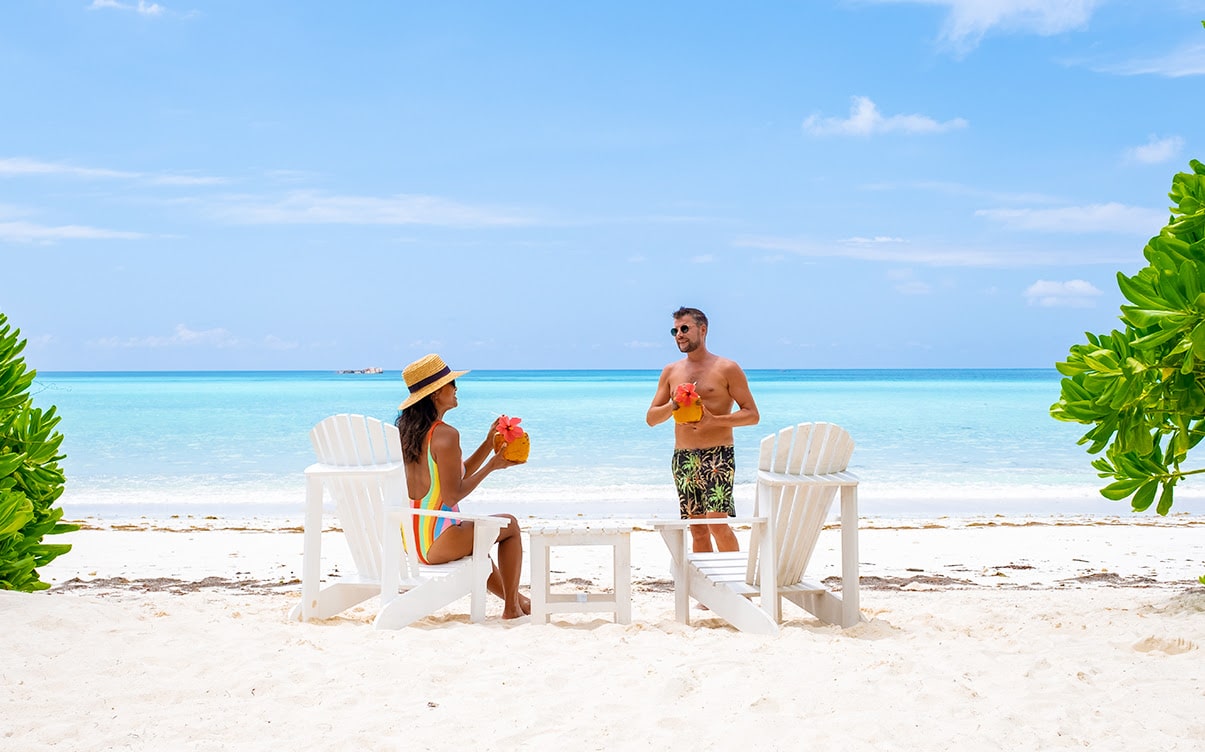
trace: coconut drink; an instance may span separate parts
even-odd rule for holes
[[[526,462],[530,452],[530,438],[524,429],[517,424],[521,423],[521,418],[502,415],[495,425],[496,432],[493,437],[493,447],[495,452],[501,452],[506,459],[516,462]]]
[[[702,408],[701,399],[696,390],[694,383],[687,382],[679,385],[674,389],[673,400],[679,406],[672,412],[675,422],[680,423],[691,423],[698,422],[702,417]]]

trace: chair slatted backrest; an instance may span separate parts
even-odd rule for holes
[[[381,578],[382,530],[385,502],[405,492],[400,439],[396,427],[372,417],[360,415],[341,414],[326,418],[311,429],[311,442],[321,466],[323,480],[335,504],[336,515],[345,535],[353,559],[362,578],[373,580]],[[413,552],[411,524],[404,524],[403,535],[407,551]],[[417,573],[417,557],[409,553],[403,566]],[[399,501],[409,508],[407,499]]]
[[[780,586],[792,585],[802,579],[838,489],[838,485],[823,483],[823,476],[846,471],[855,445],[848,432],[833,423],[800,423],[763,438],[760,446],[759,469],[780,475],[798,476],[798,482],[759,487],[755,511],[757,515],[768,514],[760,506],[763,494],[767,492],[774,503],[775,549],[778,557],[777,580]]]

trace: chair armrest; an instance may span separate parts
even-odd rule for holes
[[[786,486],[809,485],[817,486],[821,485],[836,486],[858,485],[859,481],[857,476],[846,471],[827,474],[806,475],[802,474],[781,473],[765,470],[758,470],[758,482],[775,487]]]
[[[498,517],[486,515],[476,515],[457,512],[450,512],[441,510],[419,509],[412,509],[411,513],[415,515],[435,517],[485,524],[491,526],[495,526],[499,529],[509,524],[506,519]]]
[[[696,525],[719,524],[740,524],[763,525],[769,520],[765,517],[733,518],[725,517],[723,518],[696,518],[673,520],[651,520],[646,523],[657,529],[666,529],[685,528]]]
[[[386,513],[395,515],[405,513],[421,516],[435,517],[468,522],[481,523],[491,526],[496,526],[500,529],[508,524],[504,518],[489,515],[471,514],[441,510],[413,508],[408,498],[398,502],[393,497],[387,497],[383,503],[383,508]]]

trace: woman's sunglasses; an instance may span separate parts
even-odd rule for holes
[[[680,332],[683,334],[687,333],[691,327],[688,325],[682,325],[679,327],[671,328],[670,330],[671,336],[676,336]]]

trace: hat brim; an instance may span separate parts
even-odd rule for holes
[[[420,390],[409,395],[407,399],[399,405],[398,409],[403,410],[409,407],[438,390],[452,381],[470,372],[470,370],[453,371],[430,384],[425,386]]]

